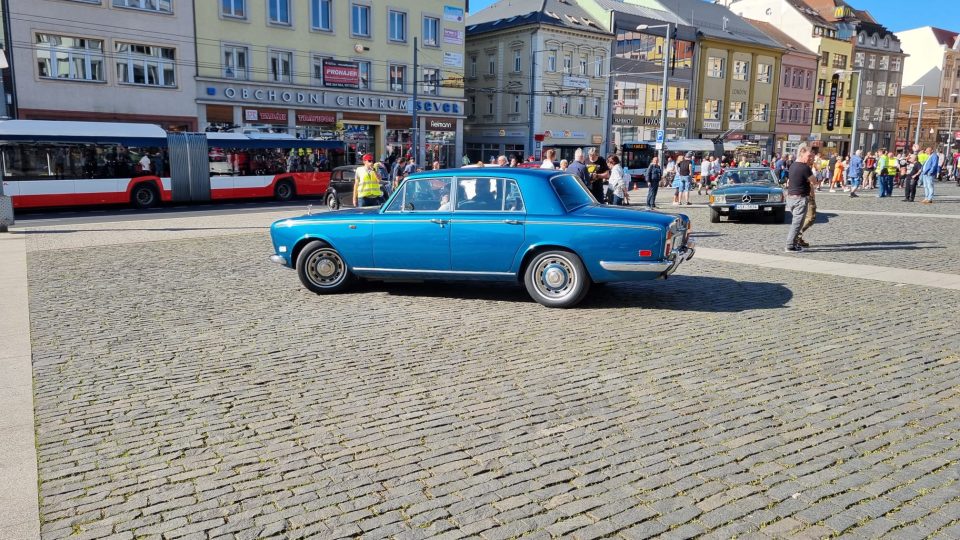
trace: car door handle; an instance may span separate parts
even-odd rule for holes
[[[448,222],[448,220],[433,218],[434,219],[430,219],[431,223],[439,224],[443,229]]]
[[[522,221],[513,219],[505,219],[504,222],[506,224],[517,225],[522,224]]]

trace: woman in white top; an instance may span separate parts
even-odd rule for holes
[[[544,158],[540,168],[545,169],[555,170],[556,168],[555,163],[554,165],[555,149],[550,148],[544,152]]]
[[[612,194],[611,205],[629,205],[628,187],[625,176],[624,171],[617,156],[612,154],[607,159],[607,163],[610,169],[610,176],[608,180],[610,190]]]

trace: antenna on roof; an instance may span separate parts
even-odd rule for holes
[[[729,18],[725,16],[722,18],[723,24],[723,31],[727,31],[727,25],[729,21]]]

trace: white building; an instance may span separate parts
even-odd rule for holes
[[[90,0],[65,2],[60,0],[9,0],[6,16],[10,19],[11,66],[17,118],[24,119],[112,121],[155,123],[166,129],[193,130],[197,128],[196,116],[195,51],[193,3],[188,0]]]
[[[960,35],[956,32],[929,26],[919,28],[898,32],[897,36],[900,40],[903,51],[908,55],[904,63],[903,76],[904,94],[920,95],[921,89],[918,85],[924,85],[924,94],[928,96],[939,96],[941,106],[958,104],[957,98],[950,95],[960,93],[960,74],[957,61],[960,56]]]

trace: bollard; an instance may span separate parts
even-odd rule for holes
[[[11,197],[0,194],[0,233],[4,232],[8,232],[8,227],[15,224],[13,206]]]

